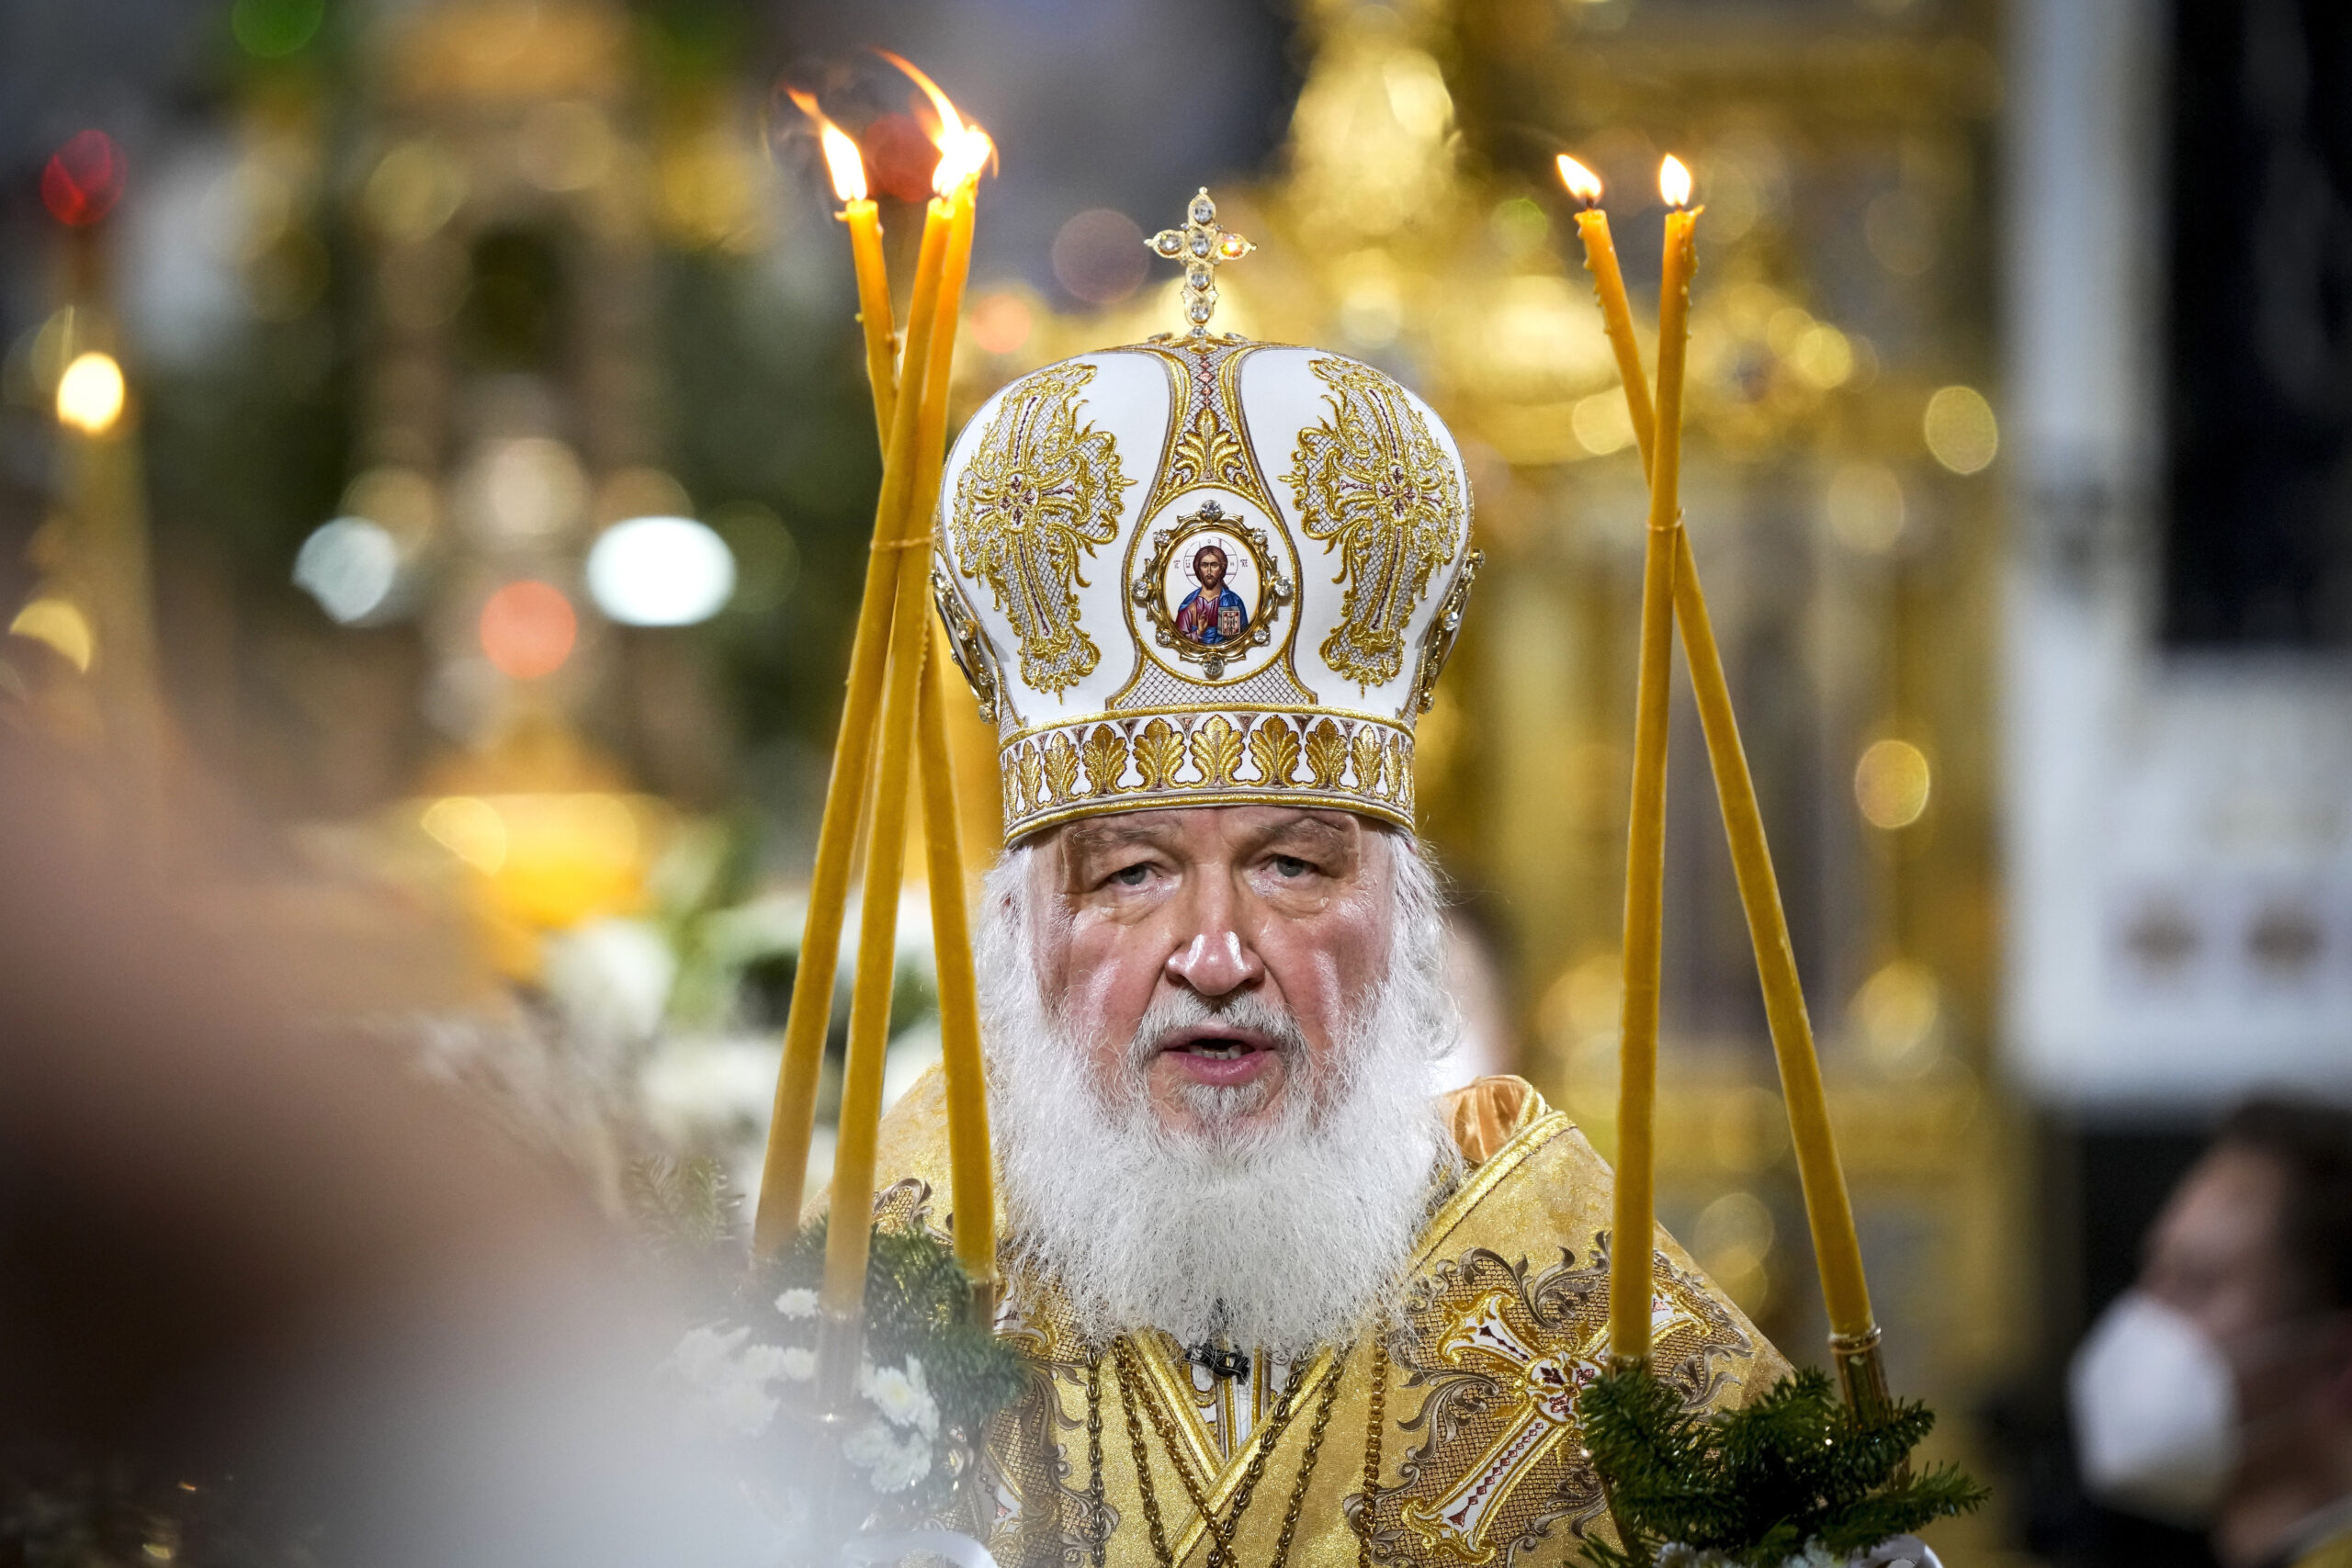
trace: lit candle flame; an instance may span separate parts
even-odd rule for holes
[[[1600,201],[1603,193],[1602,182],[1593,171],[1566,153],[1560,153],[1556,159],[1559,175],[1567,190],[1586,208],[1595,207]]]
[[[855,141],[821,112],[814,96],[793,88],[786,91],[792,101],[818,128],[820,143],[838,199],[847,202],[866,198],[868,188],[863,160]]]
[[[951,195],[966,180],[975,178],[994,154],[994,143],[986,132],[974,126],[967,126],[943,144],[941,157],[933,175],[934,188],[942,197]]]
[[[87,435],[103,435],[115,425],[124,409],[127,393],[125,379],[117,361],[107,354],[93,351],[79,355],[67,367],[58,384],[55,396],[56,414],[61,423]]]
[[[930,101],[941,122],[933,139],[943,149],[952,144],[965,130],[965,124],[950,100],[929,76],[904,58],[888,51],[876,49],[876,52],[892,63],[915,82]]]
[[[1675,156],[1668,154],[1662,161],[1659,173],[1659,190],[1668,205],[1677,208],[1687,207],[1692,195],[1693,182],[1689,169]]]
[[[994,144],[984,131],[965,120],[946,96],[928,75],[906,59],[888,51],[876,51],[913,80],[929,100],[940,121],[932,137],[941,154],[933,177],[933,188],[943,197],[950,195],[967,179],[975,178],[994,154]]]

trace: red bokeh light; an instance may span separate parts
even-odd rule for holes
[[[1033,311],[1023,300],[1010,293],[997,293],[982,297],[966,317],[974,343],[986,353],[1001,355],[1014,353],[1027,342],[1034,326]]]
[[[76,134],[54,153],[41,171],[40,190],[43,204],[56,220],[74,227],[90,226],[105,217],[121,195],[127,170],[119,148],[104,132],[88,129]]]
[[[932,195],[932,176],[939,160],[939,150],[912,116],[892,112],[869,122],[859,137],[866,171],[877,192],[910,201],[924,200]]]
[[[577,642],[578,618],[567,596],[548,582],[525,579],[504,584],[485,601],[479,621],[479,637],[486,656],[500,671],[515,680],[536,679],[551,673],[563,665]]]

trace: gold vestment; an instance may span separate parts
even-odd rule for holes
[[[1227,1529],[1238,1568],[1334,1568],[1361,1563],[1436,1563],[1523,1568],[1574,1560],[1589,1529],[1615,1538],[1575,1427],[1574,1394],[1606,1361],[1611,1173],[1579,1132],[1520,1078],[1490,1077],[1447,1097],[1446,1113],[1468,1170],[1423,1230],[1408,1285],[1406,1327],[1295,1366],[1255,1357],[1242,1378],[1220,1378],[1190,1364],[1167,1336],[1139,1336],[1124,1364],[1134,1374],[1123,1394],[1120,1358],[1096,1357],[1059,1318],[1050,1289],[1017,1286],[998,1326],[1021,1346],[1033,1369],[1030,1389],[992,1424],[981,1461],[993,1517],[964,1521],[1008,1568],[1089,1568],[1101,1530],[1103,1562],[1117,1568],[1158,1568],[1159,1556],[1133,1455],[1140,1437],[1169,1560],[1182,1568],[1207,1568],[1215,1543],[1193,1498],[1200,1495]],[[1695,1408],[1737,1406],[1786,1373],[1789,1366],[1662,1229],[1657,1231],[1654,1366]],[[935,1070],[910,1090],[882,1124],[877,1215],[886,1224],[946,1226],[949,1183],[943,1082]]]

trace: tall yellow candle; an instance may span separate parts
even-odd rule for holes
[[[1690,194],[1687,172],[1670,157],[1661,174],[1661,187],[1674,209],[1668,217],[1661,281],[1657,418],[1642,605],[1633,796],[1630,816],[1621,1021],[1621,1074],[1610,1286],[1612,1355],[1621,1362],[1646,1362],[1650,1348],[1655,1215],[1653,1137],[1662,945],[1665,799],[1674,583],[1678,554],[1679,435],[1694,213],[1685,209]]]
[[[976,982],[965,879],[965,863],[950,751],[945,705],[951,698],[941,642],[944,631],[934,623],[930,629],[918,720],[923,805],[945,1088],[948,1101],[954,1244],[957,1258],[975,1281],[992,1293],[996,1274],[996,1206]]]
[[[1870,1334],[1873,1320],[1849,1195],[1830,1126],[1817,1055],[1759,807],[1688,532],[1676,530],[1675,613],[1699,710],[1746,919],[1748,925],[1792,1130],[1792,1139],[1831,1330],[1858,1339]],[[1577,219],[1645,470],[1651,466],[1655,425],[1650,397],[1633,336],[1631,311],[1600,201],[1600,183],[1575,159],[1560,157],[1562,177],[1585,207]]]
[[[865,1288],[895,950],[898,893],[901,879],[927,618],[930,536],[912,520],[928,517],[937,489],[954,336],[971,242],[978,160],[972,161],[973,178],[958,181],[948,202],[948,236],[933,332],[921,360],[910,351],[908,380],[900,390],[899,411],[920,403],[917,460],[923,471],[910,500],[909,525],[901,537],[874,787],[874,815],[867,847],[857,969],[854,982],[847,1058],[832,1182],[821,1305],[829,1332],[820,1348],[825,1395],[836,1404],[849,1397],[856,1360],[857,1322]],[[985,1100],[960,1108],[950,1099],[951,1125],[978,1111],[985,1140]]]
[[[985,1300],[992,1298],[995,1275],[995,1206],[986,1097],[957,822],[948,758],[943,684],[917,676],[917,686],[932,693],[937,727],[935,739],[924,719],[920,739],[926,750],[924,801],[932,858],[931,879],[957,1255]],[[917,503],[924,508],[924,544],[908,553],[903,563],[892,653],[894,691],[900,658],[920,661],[924,645],[908,619],[930,626],[930,533],[944,462],[946,410],[962,289],[967,267],[979,175],[996,154],[989,136],[965,122],[953,104],[925,73],[900,57],[883,51],[923,90],[939,118],[942,156],[933,176],[935,187],[952,201],[949,260],[940,309],[940,326],[932,342],[918,452]],[[888,708],[883,734],[884,754],[919,716],[912,708]]]
[[[754,1247],[764,1256],[782,1248],[797,1229],[833,991],[851,862],[867,786],[910,499],[914,487],[920,396],[911,389],[895,402],[869,558],[810,884],[808,906],[785,1032],[785,1043],[754,1227]],[[920,366],[929,358],[948,238],[948,204],[933,201],[930,207],[918,261],[906,337],[910,364]]]
[[[888,447],[895,394],[892,316],[877,205],[870,198],[862,156],[854,141],[822,113],[812,95],[788,89],[790,99],[817,127],[820,145],[837,197],[844,205],[836,216],[849,230],[870,389],[873,393],[878,440]]]
[[[1556,159],[1563,182],[1581,204],[1576,220],[1603,316],[1605,332],[1617,363],[1632,423],[1646,473],[1654,440],[1653,412],[1634,328],[1630,307],[1606,214],[1599,205],[1603,186],[1596,175],[1565,152]]]
[[[1869,1335],[1874,1321],[1848,1190],[1830,1124],[1819,1064],[1760,812],[1703,597],[1698,592],[1687,536],[1681,540],[1677,607],[1736,874],[1756,956],[1831,1333],[1856,1339]],[[1686,596],[1679,586],[1686,580],[1693,590]]]

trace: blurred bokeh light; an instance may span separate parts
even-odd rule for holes
[[[596,604],[608,617],[625,626],[681,626],[706,621],[727,603],[738,581],[736,561],[725,540],[707,525],[683,516],[645,516],[617,522],[598,537],[587,558],[587,581]]]
[[[554,673],[571,656],[578,637],[578,616],[569,598],[548,582],[527,579],[505,584],[489,595],[479,615],[478,628],[481,650],[499,671],[516,680],[535,680]]]

